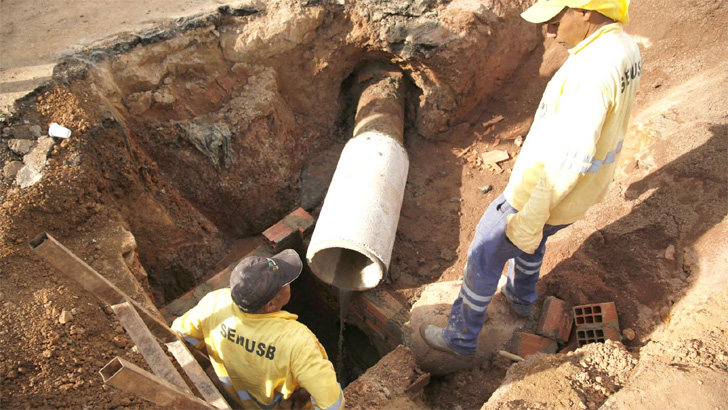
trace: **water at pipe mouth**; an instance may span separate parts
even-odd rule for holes
[[[346,248],[336,247],[322,249],[316,252],[311,259],[309,264],[320,279],[340,289],[363,291],[377,286],[384,276],[384,272],[378,261],[360,252]]]

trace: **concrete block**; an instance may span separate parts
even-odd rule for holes
[[[618,317],[616,307],[614,302],[606,302],[608,303],[588,304],[573,307],[574,318],[576,327],[584,329],[599,329],[609,326],[618,328]]]
[[[558,346],[556,341],[552,339],[524,332],[515,332],[513,338],[511,347],[513,353],[525,358],[526,356],[542,352],[551,354],[556,353]]]
[[[28,153],[23,156],[23,161],[27,166],[39,171],[43,170],[49,153],[54,145],[54,140],[50,137],[42,137],[36,142]]]
[[[42,176],[42,172],[28,165],[24,165],[16,174],[16,184],[22,188],[26,188],[31,186],[41,180]]]
[[[600,342],[602,343],[608,339],[615,341],[621,341],[621,338],[619,330],[613,327],[606,327],[598,329],[582,329],[577,327],[576,332],[576,341],[579,348],[589,343]]]
[[[563,342],[568,342],[573,322],[570,311],[566,309],[566,304],[563,300],[550,296],[545,299],[536,331],[537,334]]]

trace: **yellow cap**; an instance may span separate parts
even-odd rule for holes
[[[596,11],[614,20],[626,25],[629,20],[628,12],[629,0],[538,0],[535,4],[521,14],[522,18],[532,23],[540,24],[549,21],[566,7]]]

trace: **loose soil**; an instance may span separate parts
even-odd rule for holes
[[[185,89],[172,78],[148,96],[136,89],[123,90],[125,109],[140,111],[125,123],[98,98],[101,80],[81,82],[89,73],[67,62],[55,70],[63,81],[20,100],[13,114],[4,114],[0,163],[23,159],[7,146],[11,139],[37,140],[34,127],[57,122],[73,130],[72,138],[53,144],[41,182],[22,190],[3,174],[0,213],[0,379],[2,408],[155,408],[138,397],[104,385],[97,371],[116,356],[147,367],[112,311],[74,282],[65,278],[29,249],[28,242],[45,230],[140,303],[162,306],[210,274],[243,236],[258,234],[301,203],[300,171],[346,139],[346,96],[339,96],[339,86],[366,52],[334,47],[347,36],[308,38],[292,29],[287,36],[300,35],[303,46],[271,56],[255,56],[285,67],[277,76],[279,90],[311,87],[307,96],[282,96],[271,87],[273,74],[246,61],[227,71],[226,60],[201,46],[198,51],[211,58],[195,66],[187,54],[175,62],[178,75],[216,78],[219,88],[199,83]],[[476,408],[728,408],[724,390],[728,382],[728,221],[728,101],[727,4],[719,0],[687,4],[676,0],[634,0],[627,31],[639,40],[644,61],[641,85],[615,183],[605,201],[593,207],[585,218],[551,239],[538,290],[541,296],[558,296],[570,305],[615,301],[624,335],[622,342],[589,345],[568,354],[532,356],[518,365],[498,356],[481,367],[433,378],[416,406],[469,409]],[[413,80],[420,88],[418,113],[409,116],[405,139],[410,159],[410,171],[387,284],[403,299],[414,305],[427,283],[460,280],[475,226],[487,206],[504,188],[518,150],[518,136],[525,136],[545,85],[567,54],[553,41],[540,41],[535,31],[523,35],[524,48],[511,51],[513,59],[492,64],[504,77],[478,80],[476,94],[456,87],[443,92],[412,64]],[[124,14],[146,9],[156,19],[182,16],[181,9],[164,13],[169,1],[147,0],[144,8],[72,1],[57,9],[37,0],[14,3],[1,1],[2,22],[2,93],[18,90],[49,76],[11,77],[42,64],[57,62],[57,51],[77,52],[116,32],[148,29],[147,14]],[[234,186],[243,177],[226,167],[224,153],[207,157],[169,123],[209,114],[211,123],[234,123],[218,111],[230,95],[242,96],[235,109],[249,114],[251,121],[234,125],[245,130],[248,159],[238,157],[238,164],[253,169],[257,158],[280,152],[280,159],[266,165],[273,189]],[[286,1],[271,4],[268,23],[294,21],[320,25],[316,34],[348,32],[363,39],[373,31],[359,6],[351,23],[329,18],[341,8],[328,2],[296,2],[299,12],[286,14]],[[428,47],[409,49],[404,38],[395,53],[404,67],[417,56],[454,85],[466,58],[459,54],[478,47],[461,43],[438,56],[427,56]],[[372,19],[389,28],[418,13],[426,19],[437,3],[440,18],[466,31],[478,22],[441,8],[450,2],[391,2],[397,11]],[[506,149],[510,157],[499,172],[480,163],[476,153]],[[308,71],[345,73],[318,89],[299,80]],[[219,2],[185,2],[186,15],[211,11]],[[520,25],[509,39],[496,38],[488,45],[493,61],[500,59],[496,43],[517,40]],[[519,1],[485,2],[496,8],[527,7]],[[170,103],[169,96],[185,93],[192,105]],[[193,27],[203,40],[227,35]],[[271,134],[286,136],[268,147],[265,136]],[[134,43],[127,62],[146,45]],[[121,83],[140,85],[153,74]],[[221,204],[227,194],[241,201]],[[379,51],[383,44],[374,40],[368,46]],[[219,185],[205,182],[219,173]],[[316,217],[320,204],[307,209]],[[413,406],[408,400],[388,405]]]

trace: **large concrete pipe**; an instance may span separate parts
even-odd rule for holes
[[[307,259],[312,272],[323,281],[345,290],[365,290],[377,286],[386,275],[389,265],[403,199],[409,164],[407,153],[403,146],[404,100],[404,80],[401,71],[386,68],[381,65],[371,64],[358,73],[359,82],[364,86],[358,103],[353,136],[347,143],[342,152],[308,248]]]

